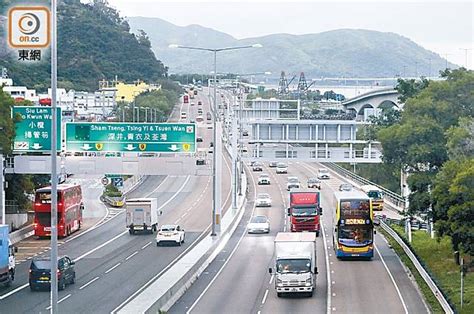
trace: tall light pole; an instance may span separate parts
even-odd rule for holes
[[[50,273],[51,281],[50,303],[51,308],[50,310],[52,314],[58,313],[58,276],[57,272],[58,268],[58,244],[57,240],[58,235],[57,226],[57,187],[58,183],[57,170],[57,149],[56,145],[57,139],[57,119],[58,119],[56,110],[57,106],[57,0],[52,0],[51,3],[51,55],[51,77],[52,101],[51,105],[52,109],[51,138],[51,254],[50,252],[51,269]]]
[[[214,145],[213,164],[212,177],[213,175],[213,197],[212,220],[212,230],[211,235],[215,237],[220,230],[221,207],[220,200],[220,193],[217,193],[217,189],[220,189],[220,177],[217,176],[217,159],[221,160],[220,138],[218,144],[217,133],[217,121],[218,117],[217,108],[217,52],[253,48],[259,48],[263,45],[257,44],[243,46],[229,47],[213,49],[213,48],[194,47],[171,44],[168,48],[177,48],[212,52],[214,55],[214,80],[213,84],[214,86],[213,97],[213,141]],[[236,158],[235,148],[234,147],[232,157],[234,161]],[[233,178],[237,175],[233,172]],[[232,167],[233,171],[235,167]]]
[[[470,51],[474,49],[472,48],[459,48],[459,49],[464,51],[465,53],[465,68],[468,69],[468,51]]]

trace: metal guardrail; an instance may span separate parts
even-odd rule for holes
[[[405,199],[400,195],[394,192],[372,182],[346,169],[334,163],[322,163],[327,167],[340,174],[347,178],[349,178],[363,185],[372,185],[376,186],[381,189],[384,193],[384,198],[386,198],[393,204],[398,208],[405,209]]]
[[[446,313],[454,313],[454,311],[445,297],[431,277],[426,270],[421,264],[415,255],[398,234],[384,222],[381,220],[380,225],[386,232],[390,234],[401,247],[414,265],[418,272],[430,289],[434,295],[445,312]]]

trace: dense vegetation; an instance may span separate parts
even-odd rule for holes
[[[398,90],[406,101],[404,109],[400,116],[386,110],[387,115],[380,120],[385,122],[375,126],[372,135],[381,141],[384,154],[384,162],[399,169],[404,168],[409,174],[408,182],[411,192],[409,210],[410,215],[423,213],[434,219],[439,236],[448,235],[451,239],[454,250],[460,250],[469,255],[474,255],[474,84],[474,72],[461,69],[452,71],[448,70],[443,73],[446,81],[432,82],[399,81]]]
[[[119,80],[130,81],[139,79],[149,82],[153,82],[166,76],[167,68],[156,58],[151,50],[151,45],[145,32],[140,32],[136,35],[129,33],[130,28],[127,22],[113,9],[108,6],[106,0],[95,0],[88,4],[84,4],[77,0],[66,0],[58,2],[58,86],[69,89],[94,91],[98,88],[98,81],[102,79],[113,79],[116,75]],[[7,68],[16,85],[23,85],[42,91],[46,90],[50,84],[50,76],[49,51],[44,51],[44,56],[39,64],[27,65],[21,64],[16,61],[17,54],[12,53],[7,57],[4,50],[0,55],[0,65]],[[5,0],[0,0],[0,8],[6,8],[11,1]],[[5,23],[0,23],[0,36],[4,36]],[[5,46],[4,38],[0,43]]]

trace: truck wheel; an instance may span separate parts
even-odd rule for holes
[[[283,295],[283,293],[279,292],[277,292],[277,297],[282,297]]]
[[[320,232],[318,231],[316,231],[316,237],[319,237]]]
[[[58,289],[60,290],[64,290],[66,287],[65,281],[64,280],[60,282],[59,281]]]
[[[308,293],[308,297],[313,297],[313,291],[312,291]]]

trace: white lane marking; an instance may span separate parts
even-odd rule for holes
[[[174,224],[178,224],[181,220],[181,218],[178,218],[174,223]]]
[[[232,257],[239,247],[241,242],[247,233],[244,231],[241,236],[239,240],[227,259],[216,274],[198,297],[191,306],[186,312],[186,314],[189,314],[199,302],[210,288],[217,279],[224,269],[228,263],[232,258]],[[257,191],[257,187],[253,175],[249,175],[253,183],[254,191]],[[247,223],[248,225],[248,223],[253,216],[256,208],[254,203],[253,205],[252,212]],[[246,165],[245,166],[248,168]]]
[[[332,303],[331,294],[332,287],[331,286],[331,274],[334,273],[334,270],[330,270],[330,265],[333,262],[329,263],[328,246],[327,244],[330,240],[325,238],[329,236],[326,234],[327,230],[327,226],[324,225],[323,220],[321,218],[320,223],[322,226],[323,230],[321,230],[321,233],[323,237],[323,241],[325,257],[326,264],[327,288],[327,314],[331,313],[331,308],[332,310],[331,303]],[[302,163],[302,166],[309,170],[310,172],[314,174],[314,170],[312,167],[308,166],[304,163]]]
[[[107,274],[122,264],[120,262],[118,263],[112,267],[108,269],[105,273],[106,274]]]
[[[331,273],[334,271],[330,271],[330,267],[328,251],[326,237],[325,232],[320,232],[323,236],[323,241],[325,257],[326,264],[326,268],[327,272],[326,271],[327,281],[327,313],[331,313],[331,302],[332,304],[331,295]],[[322,225],[323,223],[322,218],[320,222]]]
[[[141,247],[142,250],[146,248],[147,247],[153,243],[151,241],[145,245]]]
[[[130,255],[126,258],[124,259],[127,261],[137,254],[138,254],[138,251],[136,251]]]
[[[62,302],[72,296],[70,295],[72,294],[69,294],[67,295],[61,299],[59,301],[58,299],[58,304]],[[52,309],[51,308],[51,306],[49,306],[45,309],[48,310]]]
[[[188,213],[184,213],[181,217],[182,218],[184,218],[187,214]]]
[[[188,175],[185,181],[179,190],[169,199],[158,208],[158,212],[168,204],[183,190],[190,179],[191,177],[192,176]]]
[[[76,262],[82,259],[100,249],[114,241],[120,237],[128,233],[128,230],[126,230],[121,233],[117,235],[111,239],[107,241],[95,248],[83,254],[74,260]]]
[[[209,225],[201,235],[192,243],[177,257],[171,262],[161,271],[152,278],[147,282],[139,289],[124,301],[112,311],[111,310],[111,314],[115,314],[119,310],[126,304],[128,303],[140,293],[149,286],[149,284],[153,282],[172,267],[175,263],[185,255],[193,248],[194,248],[194,243],[198,242],[202,240],[202,237],[207,236],[209,231],[211,227],[211,225]]]
[[[402,296],[398,286],[395,281],[393,277],[380,252],[374,242],[374,247],[377,252],[378,253],[383,264],[385,268],[388,273],[390,278],[396,289],[398,295],[400,299],[404,309],[405,313],[408,313],[408,309],[407,308],[404,300]]]
[[[81,290],[85,288],[94,282],[99,279],[99,277],[95,277],[95,278],[91,280],[79,288],[79,290]]]
[[[1,296],[0,295],[0,300],[2,300],[15,293],[29,286],[29,283],[27,283],[23,285],[5,294]]]
[[[145,196],[145,197],[149,197],[159,189],[170,176],[166,176],[164,180],[152,191]]]
[[[272,274],[270,279],[269,284],[270,286],[272,283],[274,278],[274,274]]]
[[[264,296],[262,300],[262,304],[264,304],[266,301],[268,294],[269,290],[267,288],[264,295]]]

